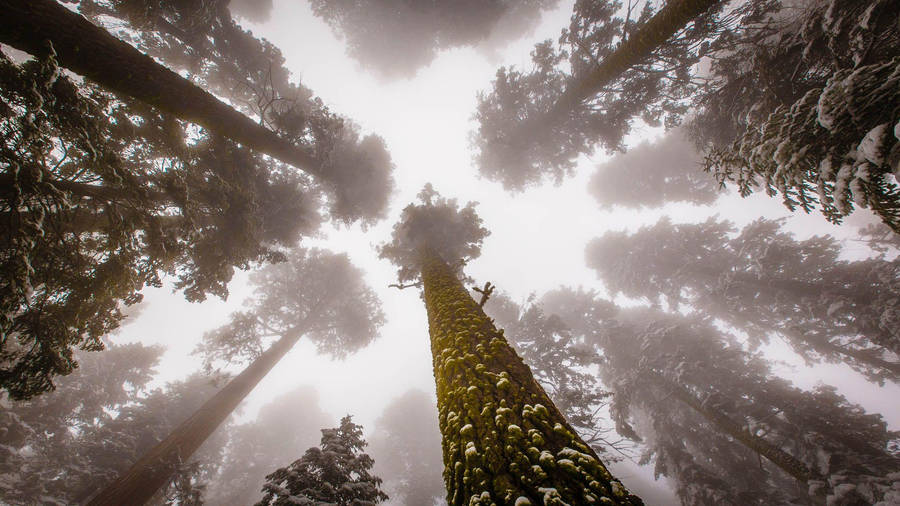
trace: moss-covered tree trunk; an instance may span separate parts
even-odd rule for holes
[[[420,256],[425,300],[429,320],[445,470],[444,474],[449,505],[564,505],[599,504],[638,505],[643,503],[612,476],[591,448],[580,439],[536,381],[529,369],[465,289],[451,268],[434,251],[423,249]]]
[[[174,72],[157,63],[151,58],[53,0],[0,0],[0,42],[34,55],[46,52],[48,40],[52,44],[60,65],[88,78],[108,89],[134,98],[180,118],[203,126],[209,130],[313,174],[321,175],[319,167],[312,155],[298,146],[293,145]]]
[[[275,365],[293,346],[303,333],[296,331],[282,337],[204,404],[189,418],[172,431],[165,439],[147,452],[127,471],[90,500],[89,506],[143,505],[161,488],[168,482],[179,463],[187,461],[194,453]]]

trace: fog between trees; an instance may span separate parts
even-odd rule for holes
[[[898,242],[900,119],[898,5],[886,0],[613,2],[602,0],[504,2],[41,0],[4,0],[0,32],[0,388],[0,502],[12,504],[686,504],[900,504],[900,269]]]

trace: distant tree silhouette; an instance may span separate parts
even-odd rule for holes
[[[877,258],[853,261],[839,260],[839,244],[828,235],[800,241],[781,229],[779,221],[757,220],[737,233],[731,224],[713,219],[697,224],[673,224],[666,219],[633,234],[610,232],[590,243],[586,253],[588,263],[612,292],[659,303],[664,302],[673,310],[684,304],[698,313],[717,318],[745,332],[754,346],[766,342],[774,335],[781,337],[807,361],[843,361],[877,382],[900,379],[900,366],[893,357],[900,349],[897,320],[900,284],[900,261]]]
[[[422,204],[406,206],[389,242],[380,247],[381,256],[390,260],[397,266],[400,283],[422,284],[428,314],[434,364],[448,504],[461,504],[577,502],[602,500],[615,504],[641,504],[607,470],[596,454],[576,433],[537,382],[529,369],[460,282],[461,263],[478,256],[482,240],[487,234],[471,203],[460,210],[455,201],[442,198],[428,184],[419,195]]]
[[[608,209],[614,206],[633,208],[658,208],[670,203],[681,202],[702,205],[712,204],[720,194],[719,185],[714,179],[700,170],[703,165],[702,156],[681,130],[672,130],[662,138],[651,143],[644,142],[598,165],[589,183],[589,191],[602,209]]]
[[[44,503],[79,504],[100,485],[107,484],[195,409],[197,404],[218,389],[211,376],[198,375],[151,390],[148,385],[162,350],[137,344],[110,346],[104,355],[82,353],[80,369],[60,381],[59,388],[52,393],[27,401],[7,402],[0,418],[0,430],[4,435],[3,457],[0,466],[4,479],[0,485],[0,494],[5,504],[24,505]],[[173,470],[173,478],[153,500],[154,504],[201,491],[202,484],[220,457],[223,440],[217,435],[199,452],[197,461],[181,463]]]
[[[216,471],[209,476],[203,503],[213,506],[229,506],[235,504],[251,504],[258,500],[259,493],[265,482],[266,475],[279,466],[295,458],[316,442],[319,428],[333,424],[334,420],[322,410],[318,403],[318,397],[314,388],[306,386],[298,388],[274,398],[260,409],[256,419],[246,423],[230,426],[221,461],[216,463]]]
[[[374,135],[361,137],[356,126],[348,119],[335,115],[307,88],[292,81],[283,56],[278,48],[240,27],[231,16],[229,0],[213,0],[201,2],[173,2],[166,0],[130,0],[126,2],[105,0],[79,0],[79,11],[98,25],[117,30],[117,34],[174,70],[184,73],[196,85],[218,96],[225,97],[238,110],[311,155],[322,177],[317,180],[326,190],[330,218],[338,222],[371,224],[384,216],[392,186],[390,158],[381,139]],[[125,32],[119,28],[124,23],[135,29]]]
[[[440,51],[456,47],[473,46],[492,41],[502,42],[522,35],[536,24],[542,11],[553,8],[559,0],[527,0],[523,1],[497,0],[478,1],[468,0],[442,0],[432,1],[410,0],[397,1],[385,0],[311,0],[313,14],[324,20],[347,45],[347,53],[365,67],[385,78],[405,78],[414,76],[418,70],[433,61]]]
[[[409,390],[389,403],[377,420],[370,441],[370,452],[375,460],[375,472],[386,477],[384,488],[395,503],[409,506],[431,505],[445,496],[442,478],[441,438],[433,399],[423,392],[418,390]]]

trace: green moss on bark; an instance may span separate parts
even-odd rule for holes
[[[431,338],[445,469],[444,476],[450,505],[544,505],[585,504],[638,505],[643,503],[612,476],[594,452],[571,428],[498,329],[470,296],[449,266],[435,253],[424,249],[421,255],[422,277]]]

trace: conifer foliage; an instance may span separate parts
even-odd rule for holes
[[[787,208],[809,211],[818,207],[831,222],[838,223],[857,206],[869,208],[896,232],[900,232],[900,191],[895,178],[900,168],[900,38],[894,21],[900,13],[897,3],[883,0],[833,0],[816,2],[792,11],[786,4],[764,23],[743,27],[735,33],[736,49],[713,62],[710,82],[697,99],[698,116],[691,122],[701,141],[714,146],[706,165],[721,182],[733,182],[744,195],[763,188],[770,195],[781,194]],[[722,132],[733,132],[731,140],[722,136]],[[773,69],[793,69],[788,73]]]
[[[320,447],[310,448],[303,456],[286,467],[277,470],[266,477],[267,481],[263,488],[264,496],[255,506],[309,505],[332,504],[339,506],[368,506],[387,500],[388,496],[380,489],[381,479],[369,473],[375,461],[362,450],[367,444],[362,436],[362,427],[352,422],[351,417],[346,415],[337,428],[323,429]]]
[[[674,224],[666,219],[633,233],[610,232],[590,243],[586,253],[588,265],[594,269],[612,292],[667,305],[672,310],[686,306],[698,314],[715,317],[746,332],[752,345],[764,343],[774,336],[781,337],[808,361],[844,362],[867,375],[872,381],[899,380],[900,368],[895,355],[900,349],[900,327],[897,322],[900,287],[900,262],[882,257],[851,261],[839,259],[839,245],[831,236],[815,237],[801,241],[782,229],[780,221],[758,220],[748,225],[738,233],[731,224],[713,219],[697,224]]]

